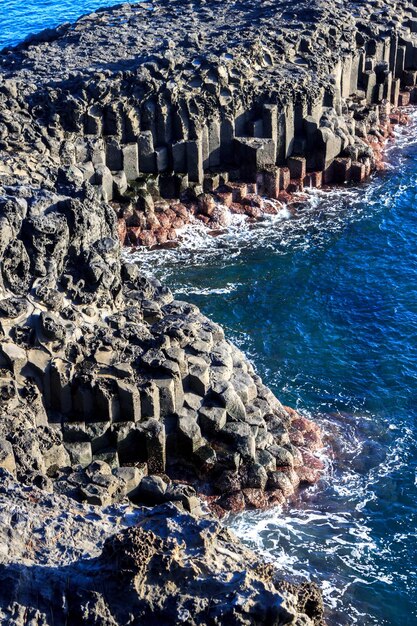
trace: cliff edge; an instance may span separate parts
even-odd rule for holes
[[[316,483],[324,466],[315,454],[322,446],[318,425],[278,402],[242,353],[227,340],[221,327],[204,317],[195,306],[176,300],[165,286],[140,274],[139,267],[122,259],[122,243],[161,243],[189,209],[179,201],[195,202],[209,224],[217,207],[227,210],[238,201],[255,206],[261,194],[278,199],[282,193],[324,183],[362,180],[375,167],[373,144],[379,141],[392,107],[417,99],[417,10],[412,2],[302,2],[229,0],[191,3],[162,0],[138,5],[123,4],[38,35],[0,54],[0,465],[6,502],[26,492],[30,506],[76,507],[81,517],[94,505],[100,518],[104,507],[159,506],[138,528],[108,539],[101,556],[89,565],[74,553],[80,564],[46,571],[34,559],[23,574],[21,554],[6,546],[1,557],[5,575],[43,585],[42,609],[34,606],[35,596],[25,582],[17,586],[15,608],[10,594],[1,591],[0,604],[11,624],[22,624],[29,606],[41,623],[65,623],[65,613],[47,613],[45,599],[55,586],[61,595],[65,577],[74,576],[71,597],[88,606],[93,595],[107,617],[112,610],[97,588],[97,579],[116,590],[112,571],[128,578],[138,616],[151,616],[156,602],[146,587],[159,567],[171,585],[174,571],[185,586],[189,569],[198,572],[209,548],[204,539],[193,558],[192,533],[200,533],[207,505],[216,515],[285,503],[299,486]],[[321,623],[322,613],[315,600],[300,605],[292,588],[292,609],[279,610],[278,591],[270,572],[250,578],[251,602],[241,599],[242,624]],[[222,623],[217,610],[202,603],[193,573],[192,603],[179,611],[177,620],[189,623]],[[212,520],[212,537],[220,536],[219,553],[239,551],[235,571],[256,570],[252,557]],[[184,529],[185,547],[167,541],[164,514]],[[220,596],[247,584],[239,574],[218,584]],[[140,623],[121,606],[107,623]],[[159,619],[174,620],[168,597]],[[99,608],[93,615],[71,618],[97,624]],[[147,578],[134,550],[145,554]],[[195,611],[195,621],[180,618]],[[214,577],[215,561],[206,575]],[[171,599],[179,594],[174,584]]]

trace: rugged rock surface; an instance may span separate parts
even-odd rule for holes
[[[0,203],[3,220],[4,247],[1,262],[2,278],[0,363],[2,400],[0,429],[4,454],[0,464],[16,473],[20,479],[42,485],[61,490],[100,505],[129,495],[137,501],[156,503],[165,499],[184,499],[194,492],[184,495],[170,480],[187,480],[213,503],[225,509],[283,501],[300,482],[313,482],[317,479],[316,462],[309,453],[320,447],[319,430],[310,422],[286,410],[262,382],[242,353],[227,341],[221,328],[200,314],[195,306],[174,300],[168,289],[140,275],[137,265],[122,263],[113,210],[105,204],[73,197],[58,195],[43,191],[24,198],[22,187],[7,187]],[[159,488],[151,481],[151,475],[159,475]]]
[[[147,502],[172,498],[176,479],[190,483],[218,511],[283,502],[301,482],[314,483],[322,464],[311,454],[321,446],[317,427],[281,405],[264,385],[242,354],[225,339],[223,331],[192,306],[175,300],[166,288],[141,276],[136,267],[122,262],[118,239],[151,244],[175,238],[175,225],[187,221],[188,210],[178,202],[167,209],[154,202],[168,178],[184,177],[174,191],[197,196],[197,212],[212,225],[227,219],[224,209],[243,206],[256,217],[264,202],[255,191],[282,192],[291,184],[302,185],[307,176],[344,179],[354,170],[364,175],[371,168],[371,139],[403,88],[402,101],[415,95],[416,8],[409,2],[337,3],[312,2],[293,5],[277,0],[260,4],[233,1],[192,4],[159,1],[152,5],[121,5],[42,34],[0,56],[1,299],[2,435],[2,464],[18,476],[99,504],[128,495]],[[215,197],[199,193],[202,184],[214,189],[218,182],[224,183]],[[369,6],[376,8],[372,25],[368,22]],[[226,182],[237,175],[247,183]]]
[[[363,2],[321,1],[292,3],[284,0],[271,0],[256,4],[233,0],[190,3],[159,0],[153,3],[130,5],[126,4],[81,18],[75,25],[66,25],[33,38],[16,50],[2,55],[2,75],[8,86],[17,83],[20,87],[18,96],[28,95],[32,106],[38,105],[37,118],[50,126],[53,116],[68,132],[79,130],[83,134],[100,135],[137,139],[136,132],[146,133],[140,137],[142,149],[146,138],[157,146],[183,140],[220,113],[231,118],[242,108],[242,118],[237,120],[237,137],[246,137],[249,144],[249,125],[254,126],[252,136],[258,139],[276,139],[255,134],[260,126],[267,126],[261,107],[259,120],[251,122],[249,108],[267,97],[270,102],[288,104],[296,94],[300,104],[320,107],[314,114],[318,121],[324,113],[331,114],[331,105],[341,106],[343,98],[355,93],[369,81],[368,101],[378,98],[376,85],[383,85],[390,72],[411,85],[412,77],[399,74],[413,69],[416,9],[408,0]],[[352,53],[363,58],[354,69],[350,67]],[[147,173],[159,155],[150,152]],[[222,154],[213,156],[220,163]],[[287,129],[287,145],[291,134]]]
[[[272,197],[331,182],[362,181],[375,165],[372,144],[381,140],[381,126],[385,133],[391,105],[405,104],[417,98],[415,86],[417,11],[411,1],[327,2],[318,0],[306,2],[232,0],[188,3],[178,0],[159,0],[153,3],[126,4],[84,17],[74,25],[66,25],[33,38],[15,50],[4,51],[0,59],[2,106],[0,114],[0,147],[4,149],[1,172],[43,185],[55,185],[58,167],[65,166],[79,187],[85,180],[95,185],[102,199],[118,201],[121,239],[133,245],[163,243],[175,239],[175,229],[188,219],[182,207],[154,206],[155,194],[168,198],[199,196],[198,211],[205,224],[224,226],[224,211],[214,217],[200,194],[217,190],[215,199],[228,207],[246,198],[245,209],[234,208],[255,218],[259,216],[258,192]],[[244,194],[227,186],[238,179],[251,185]]]
[[[0,622],[11,626],[36,625],[92,624],[121,625],[150,623],[164,625],[181,624],[281,625],[288,624],[309,625],[322,623],[322,607],[320,595],[314,585],[297,586],[279,582],[271,565],[266,565],[237,541],[233,534],[209,517],[195,518],[173,503],[150,509],[115,506],[104,510],[79,504],[64,496],[48,495],[35,487],[24,487],[14,482],[4,470],[0,470],[0,572],[2,583],[0,587]]]
[[[138,623],[156,614],[161,623],[321,624],[321,610],[315,599],[297,599],[297,590],[277,584],[269,567],[261,571],[247,551],[214,521],[200,518],[202,497],[217,514],[286,502],[300,483],[315,483],[323,466],[314,453],[322,446],[317,425],[280,403],[265,386],[243,354],[226,340],[223,330],[188,303],[176,301],[167,288],[141,275],[136,265],[123,262],[121,242],[150,245],[175,240],[176,232],[193,214],[211,227],[226,226],[231,210],[258,218],[266,208],[262,193],[275,199],[308,185],[363,179],[375,164],[375,146],[387,131],[392,107],[416,99],[417,11],[412,2],[308,2],[211,0],[187,5],[181,0],[161,0],[153,4],[121,5],[44,33],[0,55],[0,461],[4,522],[2,529],[3,579],[9,582],[0,589],[0,609],[8,623]],[[163,507],[139,514],[139,526],[112,537],[102,507],[128,501]],[[51,520],[59,508],[65,538],[80,536],[89,560],[84,560],[74,543],[52,548],[60,536]],[[29,534],[35,514],[41,518],[41,550]],[[83,524],[95,505],[98,529]],[[130,601],[118,600],[121,581]]]

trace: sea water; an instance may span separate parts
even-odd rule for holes
[[[398,130],[396,140],[387,150],[388,169],[360,187],[345,186],[328,192],[312,192],[308,204],[294,215],[285,208],[276,216],[250,227],[238,216],[226,233],[212,239],[204,228],[185,228],[180,249],[154,252],[141,251],[135,255],[144,270],[163,279],[179,297],[198,304],[206,315],[223,325],[229,338],[248,355],[265,381],[283,402],[318,420],[326,434],[325,471],[319,485],[301,492],[295,501],[282,509],[241,514],[230,520],[233,529],[248,544],[276,564],[286,576],[316,581],[323,591],[329,625],[417,626],[417,448],[416,444],[417,318],[417,117],[413,116],[410,127]],[[14,43],[33,32],[106,4],[106,0],[38,1],[2,0],[0,20],[0,46]]]
[[[82,15],[113,4],[122,4],[121,1],[109,2],[109,0],[0,0],[0,50],[6,46],[15,45],[31,34],[35,34],[47,28],[53,28],[65,22],[72,22]],[[129,0],[133,4],[142,0]]]
[[[412,115],[410,126],[399,130],[387,151],[387,169],[362,186],[345,186],[329,191],[311,191],[309,202],[294,215],[285,208],[275,217],[249,227],[239,217],[225,234],[212,238],[204,228],[185,227],[182,246],[178,250],[139,252],[134,255],[144,270],[163,279],[179,297],[197,304],[207,316],[223,325],[228,336],[250,357],[262,377],[284,404],[291,405],[321,423],[326,438],[326,471],[317,487],[300,492],[295,501],[282,509],[244,513],[230,520],[233,529],[246,542],[277,565],[285,575],[318,582],[324,594],[329,625],[415,626],[417,622],[417,448],[416,444],[417,386],[417,115]]]

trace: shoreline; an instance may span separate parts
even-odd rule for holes
[[[242,278],[241,271],[245,275],[246,259],[248,259],[249,275],[256,276],[249,268],[255,256],[261,269],[269,255],[262,252],[262,246],[258,240],[256,233],[262,233],[266,246],[271,245],[275,238],[272,225],[266,228],[261,224],[253,229],[247,224],[243,233],[233,229],[222,237],[220,242],[212,241],[202,228],[193,234],[192,227],[178,251],[154,251],[149,254],[142,249],[133,257],[139,261],[144,257],[142,268],[162,280],[172,288],[177,297],[189,300],[200,307],[210,317],[220,322],[227,330],[230,339],[235,342],[245,351],[245,340],[239,341],[240,334],[247,336],[247,346],[253,362],[262,365],[262,375],[269,386],[273,380],[275,394],[282,399],[279,389],[293,377],[281,373],[276,383],[274,376],[267,377],[266,369],[271,370],[271,361],[264,363],[265,356],[262,350],[262,344],[256,343],[241,306],[236,303],[245,301],[248,293],[252,291],[249,278]],[[349,534],[344,531],[346,524],[340,522],[338,515],[332,511],[330,498],[315,488],[297,496],[296,502],[300,501],[299,505],[290,501],[283,508],[282,512],[273,510],[268,512],[255,511],[239,514],[237,520],[232,517],[226,521],[249,548],[264,554],[261,546],[266,543],[264,550],[270,560],[280,563],[280,569],[283,574],[287,565],[297,581],[297,568],[303,572],[303,576],[308,580],[307,562],[312,573],[310,579],[319,580],[324,589],[324,601],[327,608],[329,623],[339,623],[332,613],[348,615],[355,605],[355,593],[359,594],[361,585],[352,584],[352,592],[345,597],[341,589],[335,581],[331,587],[324,586],[335,569],[332,547],[339,556],[344,551],[338,549],[338,542],[334,540],[334,532],[329,528],[329,549],[317,547],[322,559],[326,559],[327,564],[326,573],[321,577],[320,565],[314,556],[316,537],[314,527],[318,525],[318,530],[324,543],[327,534],[319,529],[326,526],[326,515],[322,512],[330,505],[329,518],[347,542],[347,548],[349,552]],[[355,228],[357,238],[361,232],[367,230],[366,224],[370,219],[374,224],[383,223],[382,219],[372,219],[373,210],[377,208],[377,216],[383,208],[373,206],[376,197],[375,188],[386,189],[387,181],[400,172],[398,160],[400,154],[408,155],[407,142],[415,143],[415,113],[410,111],[412,127],[398,128],[397,139],[387,146],[387,174],[374,176],[371,183],[351,188],[344,186],[341,190],[342,197],[340,221],[344,220],[350,197],[354,205],[362,198],[362,204],[367,204],[365,198],[373,199],[365,214],[352,220],[353,216],[349,213],[350,218],[344,223],[351,225],[357,221],[362,222],[362,227]],[[313,194],[313,204],[324,202],[325,207],[338,202],[338,190],[334,189],[330,192],[330,197],[326,200],[326,193]],[[332,474],[330,478],[327,472],[319,489],[325,492],[330,488],[329,482],[343,490],[343,480],[340,475],[338,479]],[[355,515],[350,520],[348,502],[335,491],[331,491],[333,498],[340,501],[353,528],[355,528]],[[373,551],[372,546],[368,545],[370,558],[374,567],[382,567],[385,571],[389,571],[389,565],[377,563],[378,557]],[[287,237],[291,231],[284,225],[280,227],[276,221],[276,238],[280,240]],[[355,529],[359,534],[362,528],[365,534],[374,523],[371,515]],[[231,317],[223,313],[221,301],[224,290],[224,308],[234,307]],[[290,386],[292,393],[286,391],[285,402],[291,404],[289,397],[295,402],[294,388]],[[257,300],[259,286],[253,294],[253,300],[258,307],[262,302],[262,296]],[[310,507],[318,517],[311,516],[311,524],[306,523],[310,516],[303,510]],[[263,308],[259,312],[258,319],[264,319],[268,312]],[[355,561],[354,554],[350,554],[349,561],[354,568]],[[372,415],[372,422],[378,423],[378,414]],[[350,579],[346,570],[344,581],[346,585]],[[295,253],[291,246],[287,249],[289,256]],[[207,272],[198,269],[199,264],[207,268]],[[342,468],[350,474],[352,466]],[[376,579],[369,573],[368,583]],[[289,278],[283,275],[284,286],[288,282]],[[202,286],[202,295],[198,295],[198,286]],[[301,399],[299,406],[305,408],[306,404]],[[315,417],[314,407],[310,402],[309,406]],[[324,433],[329,433],[332,429],[324,427]],[[330,228],[334,230],[335,224],[329,221]],[[309,367],[304,370],[308,380]],[[390,212],[388,206],[384,213],[388,216]],[[155,273],[152,273],[152,263],[155,263]],[[380,494],[383,508],[384,493]],[[362,605],[362,609],[367,615],[366,606]],[[309,559],[310,552],[306,548],[307,544],[312,552]],[[350,475],[345,478],[351,484]],[[384,613],[379,606],[379,615]],[[286,337],[282,332],[277,336]],[[125,257],[129,258],[129,248]],[[296,219],[293,228],[297,229]],[[294,542],[288,539],[294,536]],[[299,538],[304,535],[304,542]],[[254,354],[258,355],[259,363]],[[290,368],[289,375],[294,369]],[[314,217],[311,226],[315,223]],[[286,354],[287,359],[292,357]]]
[[[185,226],[204,225],[208,230],[208,234],[215,237],[226,232],[231,223],[233,215],[239,215],[246,218],[246,223],[256,223],[286,210],[292,212],[300,205],[308,201],[308,191],[314,189],[333,190],[344,184],[359,184],[369,179],[372,174],[385,168],[384,157],[387,144],[393,137],[393,129],[397,124],[403,126],[409,124],[407,107],[392,109],[383,121],[370,130],[375,134],[368,135],[366,141],[372,151],[373,156],[360,181],[353,179],[349,159],[338,158],[335,163],[340,174],[340,180],[330,181],[326,184],[322,184],[322,173],[316,172],[306,173],[303,179],[290,179],[288,168],[280,168],[279,177],[281,182],[277,185],[275,196],[267,196],[271,188],[265,186],[263,175],[258,173],[256,183],[232,182],[221,184],[218,188],[190,198],[190,189],[179,198],[174,200],[165,200],[159,196],[150,194],[145,210],[139,209],[140,201],[134,199],[136,185],[141,184],[138,179],[132,186],[128,185],[126,196],[114,197],[111,203],[117,215],[118,221],[118,234],[122,245],[132,252],[145,248],[152,250],[176,248],[180,244],[181,236],[177,234]],[[286,187],[280,188],[284,179]]]
[[[363,181],[379,163],[391,107],[417,100],[416,11],[407,0],[385,8],[370,29],[366,10],[341,7],[337,15],[321,0],[311,10],[301,2],[290,15],[279,0],[260,6],[216,0],[197,8],[174,0],[159,0],[151,13],[145,5],[122,5],[90,15],[0,54],[0,392],[2,419],[0,431],[0,467],[4,499],[26,509],[26,525],[39,509],[66,510],[74,522],[94,505],[100,511],[134,505],[155,507],[137,527],[108,535],[100,554],[87,542],[85,552],[93,562],[74,554],[55,570],[54,535],[43,534],[45,558],[35,549],[27,527],[3,541],[8,550],[0,564],[12,584],[14,600],[0,593],[0,617],[23,625],[27,611],[42,624],[90,619],[119,626],[135,619],[118,600],[118,584],[125,583],[139,619],[160,619],[173,624],[193,617],[195,623],[221,619],[240,624],[287,623],[292,620],[318,626],[324,624],[321,596],[314,585],[295,587],[278,582],[272,568],[260,563],[205,513],[199,494],[217,514],[284,503],[299,485],[315,484],[323,467],[314,454],[322,445],[319,426],[281,403],[265,385],[243,353],[226,339],[222,328],[202,315],[196,306],[174,299],[169,289],[123,260],[119,238],[165,244],[193,211],[211,228],[225,225],[224,206],[255,220],[268,210],[259,194],[287,201],[306,184]],[[73,576],[68,601],[50,606],[49,593],[54,576],[65,598],[66,567]],[[180,203],[173,209],[162,200],[183,195],[194,209]],[[161,42],[157,30],[170,18],[170,38]],[[117,221],[113,201],[124,200],[124,216]],[[209,597],[199,595],[201,575],[210,587]],[[194,24],[184,40],[184,21],[188,19]],[[225,575],[224,584],[216,588],[216,571]],[[35,575],[38,599],[27,583]],[[11,524],[12,510],[6,506],[5,527]],[[279,18],[281,30],[272,31],[268,25]],[[191,576],[196,585],[188,596],[186,589]],[[107,595],[92,573],[111,589]],[[151,589],[163,571],[158,593]],[[202,574],[207,558],[211,567]]]

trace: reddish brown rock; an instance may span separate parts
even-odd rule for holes
[[[285,411],[289,414],[292,420],[299,419],[304,419],[296,410],[291,407],[287,406],[284,406]]]
[[[141,245],[141,241],[139,240],[139,236],[142,230],[140,227],[127,227],[127,239],[131,245]]]
[[[277,199],[279,195],[280,189],[280,178],[281,174],[280,172],[280,168],[276,167],[271,167],[270,169],[266,170],[262,173],[263,181],[263,192],[268,198]]]
[[[227,231],[218,227],[216,227],[216,229],[207,231],[207,234],[212,237],[217,237],[225,233]]]
[[[351,170],[351,180],[355,182],[362,182],[365,180],[366,176],[366,171],[365,164],[357,161],[352,163]]]
[[[275,489],[275,490],[267,492],[268,498],[268,504],[271,506],[278,506],[283,505],[286,501],[286,499],[283,493],[280,489]]]
[[[170,222],[171,225],[173,221],[176,217],[177,216],[175,212],[172,208],[169,207],[165,209],[165,215],[169,218]]]
[[[171,204],[170,208],[175,212],[177,216],[183,218],[184,222],[188,222],[190,218],[190,214],[189,211],[185,205],[181,203]]]
[[[304,432],[304,440],[306,445],[312,450],[318,450],[322,448],[323,444],[320,431],[312,429]]]
[[[261,489],[247,488],[242,491],[244,498],[245,504],[247,508],[261,509],[265,509],[268,505],[268,498],[266,493]]]
[[[283,168],[280,168],[280,181],[279,185],[280,189],[280,193],[283,191],[287,191],[287,189],[290,183],[291,177],[289,168],[285,167],[281,167]]]
[[[153,231],[158,229],[162,226],[158,219],[155,213],[149,213],[146,218],[146,224],[148,229]]]
[[[233,202],[233,196],[232,192],[220,192],[222,193],[217,193],[216,196],[219,202],[225,206],[229,208],[230,208]]]
[[[242,204],[233,202],[230,207],[230,212],[234,214],[245,214],[245,208]]]
[[[263,212],[261,208],[254,206],[246,206],[245,209],[245,214],[249,217],[256,220],[257,220],[263,217]]]
[[[238,513],[244,511],[246,507],[245,497],[241,491],[224,496],[220,499],[219,503],[222,508],[226,510],[234,513]]]
[[[154,233],[157,240],[158,244],[162,244],[168,241],[168,230],[165,228],[160,228]]]
[[[119,218],[117,224],[117,232],[122,246],[125,245],[126,240],[127,236],[127,228],[125,220],[123,218]]]
[[[306,450],[301,451],[302,455],[304,464],[308,467],[316,470],[321,471],[325,468],[323,461],[312,454],[310,451]]]
[[[224,188],[232,193],[233,202],[241,202],[248,192],[247,184],[243,183],[228,183],[228,185]]]
[[[203,223],[207,225],[210,221],[210,218],[207,216],[202,214],[198,214],[196,217],[196,219]]]
[[[287,191],[282,191],[281,189],[278,200],[282,203],[285,204],[286,204],[291,201],[292,197]]]
[[[275,205],[271,203],[265,203],[263,209],[263,213],[267,215],[275,215],[279,213],[280,208]]]
[[[141,244],[141,245],[149,247],[155,245],[157,242],[157,240],[154,233],[153,232],[148,230],[143,230],[145,231],[141,231],[138,235],[138,240]]]
[[[287,187],[287,191],[290,193],[298,193],[303,191],[303,180],[299,179],[291,179],[289,184]]]
[[[185,220],[178,216],[174,218],[174,219],[172,222],[172,227],[176,229],[179,229],[185,226]]]
[[[179,242],[175,239],[171,241],[167,241],[164,243],[158,244],[158,248],[163,249],[175,249],[179,247]]]
[[[169,216],[164,212],[159,214],[158,217],[161,227],[165,228],[169,228],[171,225],[171,220]]]
[[[290,432],[290,440],[293,445],[300,446],[300,447],[305,445],[305,442],[303,433],[295,429]]]
[[[250,193],[252,194],[248,194],[242,199],[241,204],[247,206],[256,207],[262,209],[264,205],[264,202],[262,197],[254,193]]]
[[[228,510],[227,510],[218,504],[218,502],[207,497],[203,494],[199,494],[200,498],[206,502],[208,507],[214,516],[220,520],[225,517],[228,513]]]
[[[313,485],[318,481],[320,477],[320,473],[316,470],[305,466],[298,468],[296,470],[300,480],[300,484],[304,484]]]

